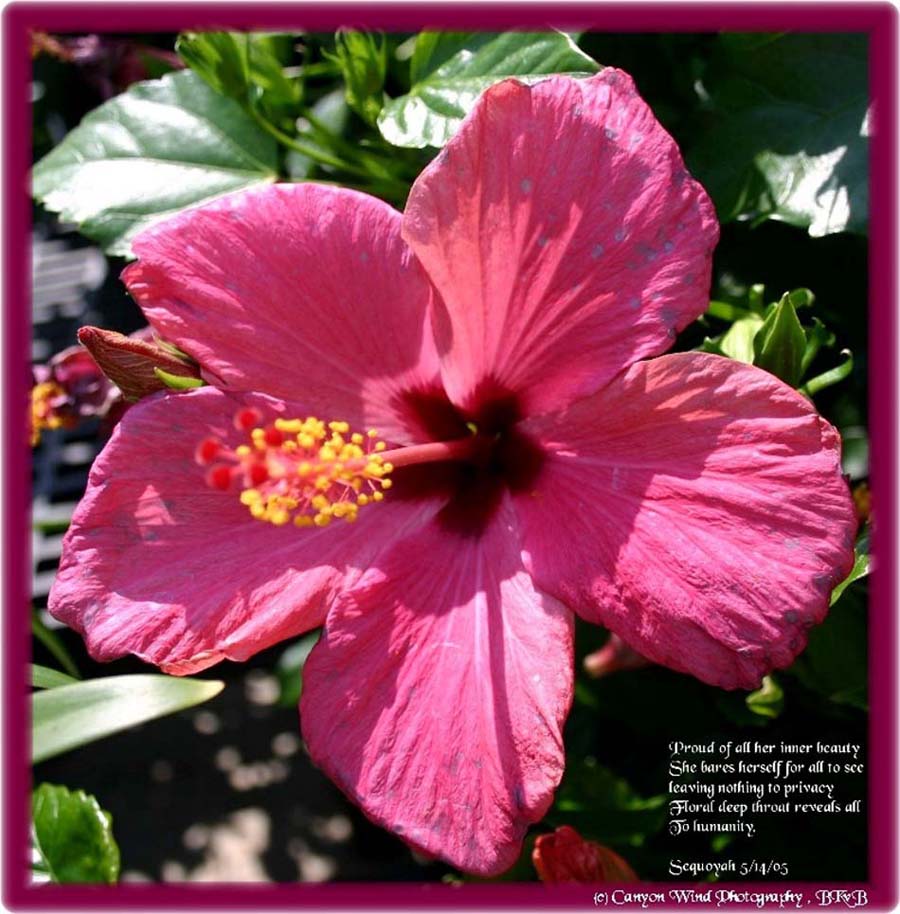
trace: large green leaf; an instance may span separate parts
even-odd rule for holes
[[[79,680],[59,671],[40,665],[31,664],[31,683],[33,687],[42,689],[53,688],[77,683]]]
[[[705,128],[688,151],[688,165],[712,195],[722,222],[739,217],[771,218],[808,228],[810,235],[819,236],[844,230],[865,231],[868,206],[867,171],[867,38],[860,34],[742,34],[719,35],[710,68],[701,81],[710,106]]]
[[[130,239],[143,228],[162,217],[229,192],[276,180],[277,146],[234,101],[215,92],[198,75],[185,70],[154,81],[140,82],[94,111],[33,169],[33,194],[50,209],[60,213],[63,218],[79,224],[83,233],[100,242],[110,254],[130,255]]]
[[[293,36],[276,33],[203,32],[199,33],[188,32],[180,35],[176,43],[176,51],[185,63],[219,93],[231,97],[249,109],[260,109],[265,116],[280,126],[286,126],[299,112],[302,85],[299,80],[285,73],[285,66],[291,59]]]
[[[570,36],[556,31],[541,32],[473,33],[447,33],[423,32],[418,36],[411,62],[412,86],[409,93],[386,103],[378,119],[378,126],[383,136],[394,145],[407,147],[442,146],[449,140],[482,91],[496,82],[511,76],[528,82],[553,73],[585,75],[598,71],[598,64],[578,48]]]
[[[32,758],[35,763],[143,722],[201,703],[213,697],[223,689],[224,682],[144,674],[99,678],[32,694]]]
[[[42,877],[56,883],[97,883],[114,884],[118,878],[120,863],[119,850],[113,837],[110,815],[102,809],[96,799],[80,790],[73,792],[64,787],[42,783],[32,794],[33,849],[34,853],[33,868],[38,879]]]

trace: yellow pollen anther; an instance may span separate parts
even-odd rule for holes
[[[351,432],[348,423],[341,421],[324,422],[314,417],[300,418],[279,417],[264,423],[256,410],[242,410],[235,418],[235,429],[245,428],[246,440],[233,448],[213,438],[210,469],[210,485],[226,491],[235,479],[243,483],[239,499],[253,517],[278,526],[291,525],[298,528],[327,526],[333,520],[356,521],[361,507],[383,500],[382,489],[389,489],[392,482],[384,477],[394,468],[379,455],[387,449],[385,443],[377,440],[377,431],[373,429],[365,433]]]
[[[72,421],[58,414],[51,403],[54,399],[66,397],[64,389],[54,381],[46,381],[33,386],[31,393],[31,445],[35,446],[40,443],[41,432],[44,428],[52,430],[75,425]]]

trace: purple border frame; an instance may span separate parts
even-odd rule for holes
[[[5,463],[3,660],[4,814],[3,904],[11,910],[159,909],[169,907],[218,910],[359,908],[372,909],[491,907],[517,909],[594,907],[594,886],[402,884],[152,885],[30,887],[26,884],[30,786],[28,712],[23,671],[30,658],[30,636],[25,609],[29,602],[29,485],[30,449],[22,417],[28,401],[30,313],[21,305],[30,298],[28,237],[32,218],[28,176],[30,165],[29,31],[74,32],[177,31],[190,28],[269,29],[296,27],[324,30],[350,24],[385,30],[449,29],[570,28],[612,32],[689,31],[864,31],[870,38],[870,85],[873,107],[870,167],[871,202],[869,319],[879,332],[870,336],[871,479],[878,503],[878,524],[872,539],[880,570],[871,579],[869,774],[869,881],[857,884],[807,883],[718,883],[712,888],[757,893],[803,891],[811,905],[817,889],[865,890],[869,909],[892,910],[897,904],[897,580],[892,558],[897,555],[896,503],[897,497],[897,275],[897,11],[891,3],[616,3],[509,5],[322,3],[133,3],[125,4],[16,2],[3,10],[5,247],[3,251],[5,420],[3,432]],[[646,883],[639,890],[654,893],[691,887],[685,883]],[[777,909],[778,905],[737,900],[720,906],[758,910]],[[683,904],[679,910],[709,910],[707,905]],[[641,911],[639,904],[624,903],[615,908]]]

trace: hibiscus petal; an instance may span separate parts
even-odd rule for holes
[[[481,380],[489,376],[501,386],[520,393],[529,412],[558,408],[577,397],[592,393],[635,360],[667,350],[675,334],[707,309],[712,250],[719,234],[713,207],[703,189],[687,173],[676,145],[636,93],[629,75],[610,67],[587,81],[555,76],[530,86],[509,79],[488,89],[451,142],[414,184],[404,216],[403,232],[447,305],[434,320],[445,385],[461,406]]]
[[[392,549],[390,555],[342,597],[329,616],[324,633],[306,663],[301,707],[302,729],[313,758],[375,822],[395,832],[413,846],[471,872],[490,876],[507,868],[516,860],[527,825],[544,816],[563,771],[562,726],[570,705],[572,688],[572,614],[558,603],[537,593],[522,567],[513,515],[507,502],[480,537],[455,535],[437,521]]]
[[[808,628],[825,618],[832,588],[850,572],[856,523],[852,501],[841,474],[839,437],[806,399],[761,369],[711,355],[686,352],[636,364],[593,398],[577,403],[567,413],[530,422],[529,430],[550,453],[532,490],[516,499],[528,561],[538,586],[566,602],[587,619],[607,625],[643,656],[721,687],[755,687],[766,671],[787,666],[806,644]]]
[[[195,446],[204,436],[233,437],[232,418],[237,409],[250,404],[269,414],[285,410],[284,404],[261,396],[235,397],[208,387],[184,393],[154,395],[129,409],[93,466],[86,494],[77,509],[64,542],[61,566],[48,601],[51,614],[84,635],[91,656],[104,662],[131,652],[171,673],[184,674],[200,670],[226,658],[242,660],[272,644],[322,624],[330,599],[360,574],[395,537],[403,536],[436,509],[426,501],[386,503],[361,510],[357,524],[335,523],[325,528],[278,527],[253,519],[236,495],[206,487],[203,468],[194,463]]]
[[[263,393],[301,403],[319,417],[375,426],[388,437],[402,440],[395,402],[400,390],[431,385],[439,373],[428,316],[432,290],[400,235],[401,214],[380,200],[354,191],[311,184],[278,185],[227,196],[207,205],[186,211],[140,234],[132,245],[140,261],[126,269],[123,280],[158,332],[198,360],[218,386]]]

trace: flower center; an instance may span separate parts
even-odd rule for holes
[[[209,467],[205,478],[209,486],[224,491],[239,489],[239,498],[253,517],[279,526],[291,523],[297,527],[326,526],[334,519],[355,522],[360,508],[382,501],[392,484],[389,474],[397,467],[462,458],[473,452],[478,444],[474,434],[465,439],[423,444],[388,451],[374,428],[364,434],[351,431],[346,421],[325,422],[317,418],[295,419],[278,418],[265,425],[258,410],[246,407],[234,415],[234,427],[246,436],[243,442],[232,448],[214,436],[201,441],[194,454],[198,464]]]

